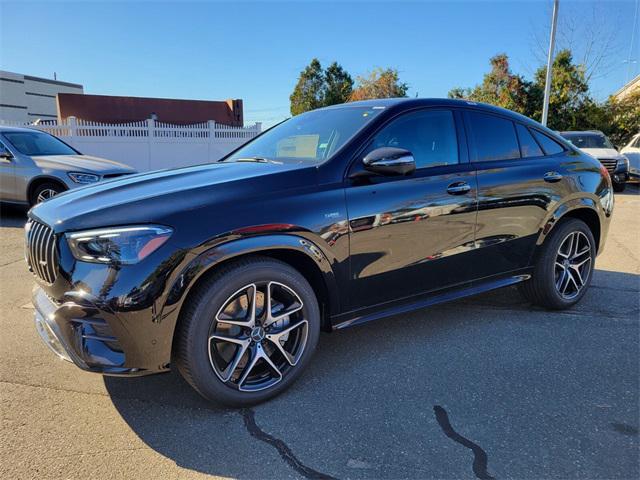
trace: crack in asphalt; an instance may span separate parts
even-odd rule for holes
[[[473,451],[474,459],[472,467],[474,473],[476,477],[482,480],[493,480],[494,478],[487,471],[487,454],[480,446],[456,432],[451,425],[446,410],[437,404],[434,408],[434,412],[438,423],[447,437]]]
[[[245,426],[251,436],[274,447],[278,452],[284,461],[295,470],[306,478],[310,479],[335,480],[335,477],[319,472],[305,465],[299,460],[296,457],[292,451],[285,442],[263,431],[257,424],[255,420],[255,412],[249,408],[244,408],[239,411],[243,419]]]

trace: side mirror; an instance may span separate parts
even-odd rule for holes
[[[382,147],[369,152],[363,159],[363,164],[366,170],[383,175],[407,175],[415,171],[416,167],[415,161],[411,152],[404,149],[392,147]]]
[[[0,159],[8,161],[12,159],[13,157],[13,155],[8,150],[0,148]]]

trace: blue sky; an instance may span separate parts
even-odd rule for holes
[[[267,126],[288,116],[289,96],[300,71],[315,56],[325,65],[337,59],[354,77],[377,66],[398,68],[402,80],[410,84],[409,96],[442,97],[454,86],[471,86],[479,82],[488,68],[488,58],[502,51],[509,55],[513,70],[529,78],[542,59],[550,21],[551,0],[526,1],[422,2],[248,2],[62,2],[0,1],[0,69],[51,78],[56,71],[59,79],[84,84],[86,93],[179,98],[210,99],[243,98],[246,122],[263,121]],[[596,30],[599,45],[612,36],[613,48],[607,50],[606,61],[610,66],[591,82],[594,95],[602,99],[624,84],[628,76],[638,75],[640,63],[625,64],[631,50],[632,59],[640,60],[640,27],[636,32],[636,42],[630,44],[637,0],[598,2],[560,0],[561,43],[571,43],[578,52],[584,51],[591,30]]]

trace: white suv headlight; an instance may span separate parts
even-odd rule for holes
[[[97,183],[100,179],[100,176],[95,174],[75,172],[69,172],[68,175],[74,183],[83,184]]]
[[[71,251],[76,259],[87,262],[113,264],[134,264],[142,260],[156,250],[167,241],[173,232],[172,228],[161,226],[131,226],[127,227],[108,228],[78,232],[67,233],[66,238]]]
[[[625,156],[621,156],[621,157],[620,161],[624,164],[626,165],[626,168],[628,171],[629,167],[629,159]]]

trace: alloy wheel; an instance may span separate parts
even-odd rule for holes
[[[208,339],[208,350],[211,366],[218,378],[230,387],[243,391],[257,391],[269,388],[280,382],[289,371],[295,367],[304,352],[308,335],[308,322],[304,317],[304,305],[298,294],[290,287],[279,282],[267,281],[246,285],[227,298],[213,320]]]
[[[47,188],[48,189],[43,189],[38,195],[36,199],[36,203],[40,203],[57,195],[58,193],[57,191],[53,189]]]
[[[592,266],[591,244],[587,236],[582,231],[575,231],[568,234],[561,243],[556,256],[554,272],[555,276],[555,287],[559,294],[566,300],[570,300],[578,296],[588,281]]]

